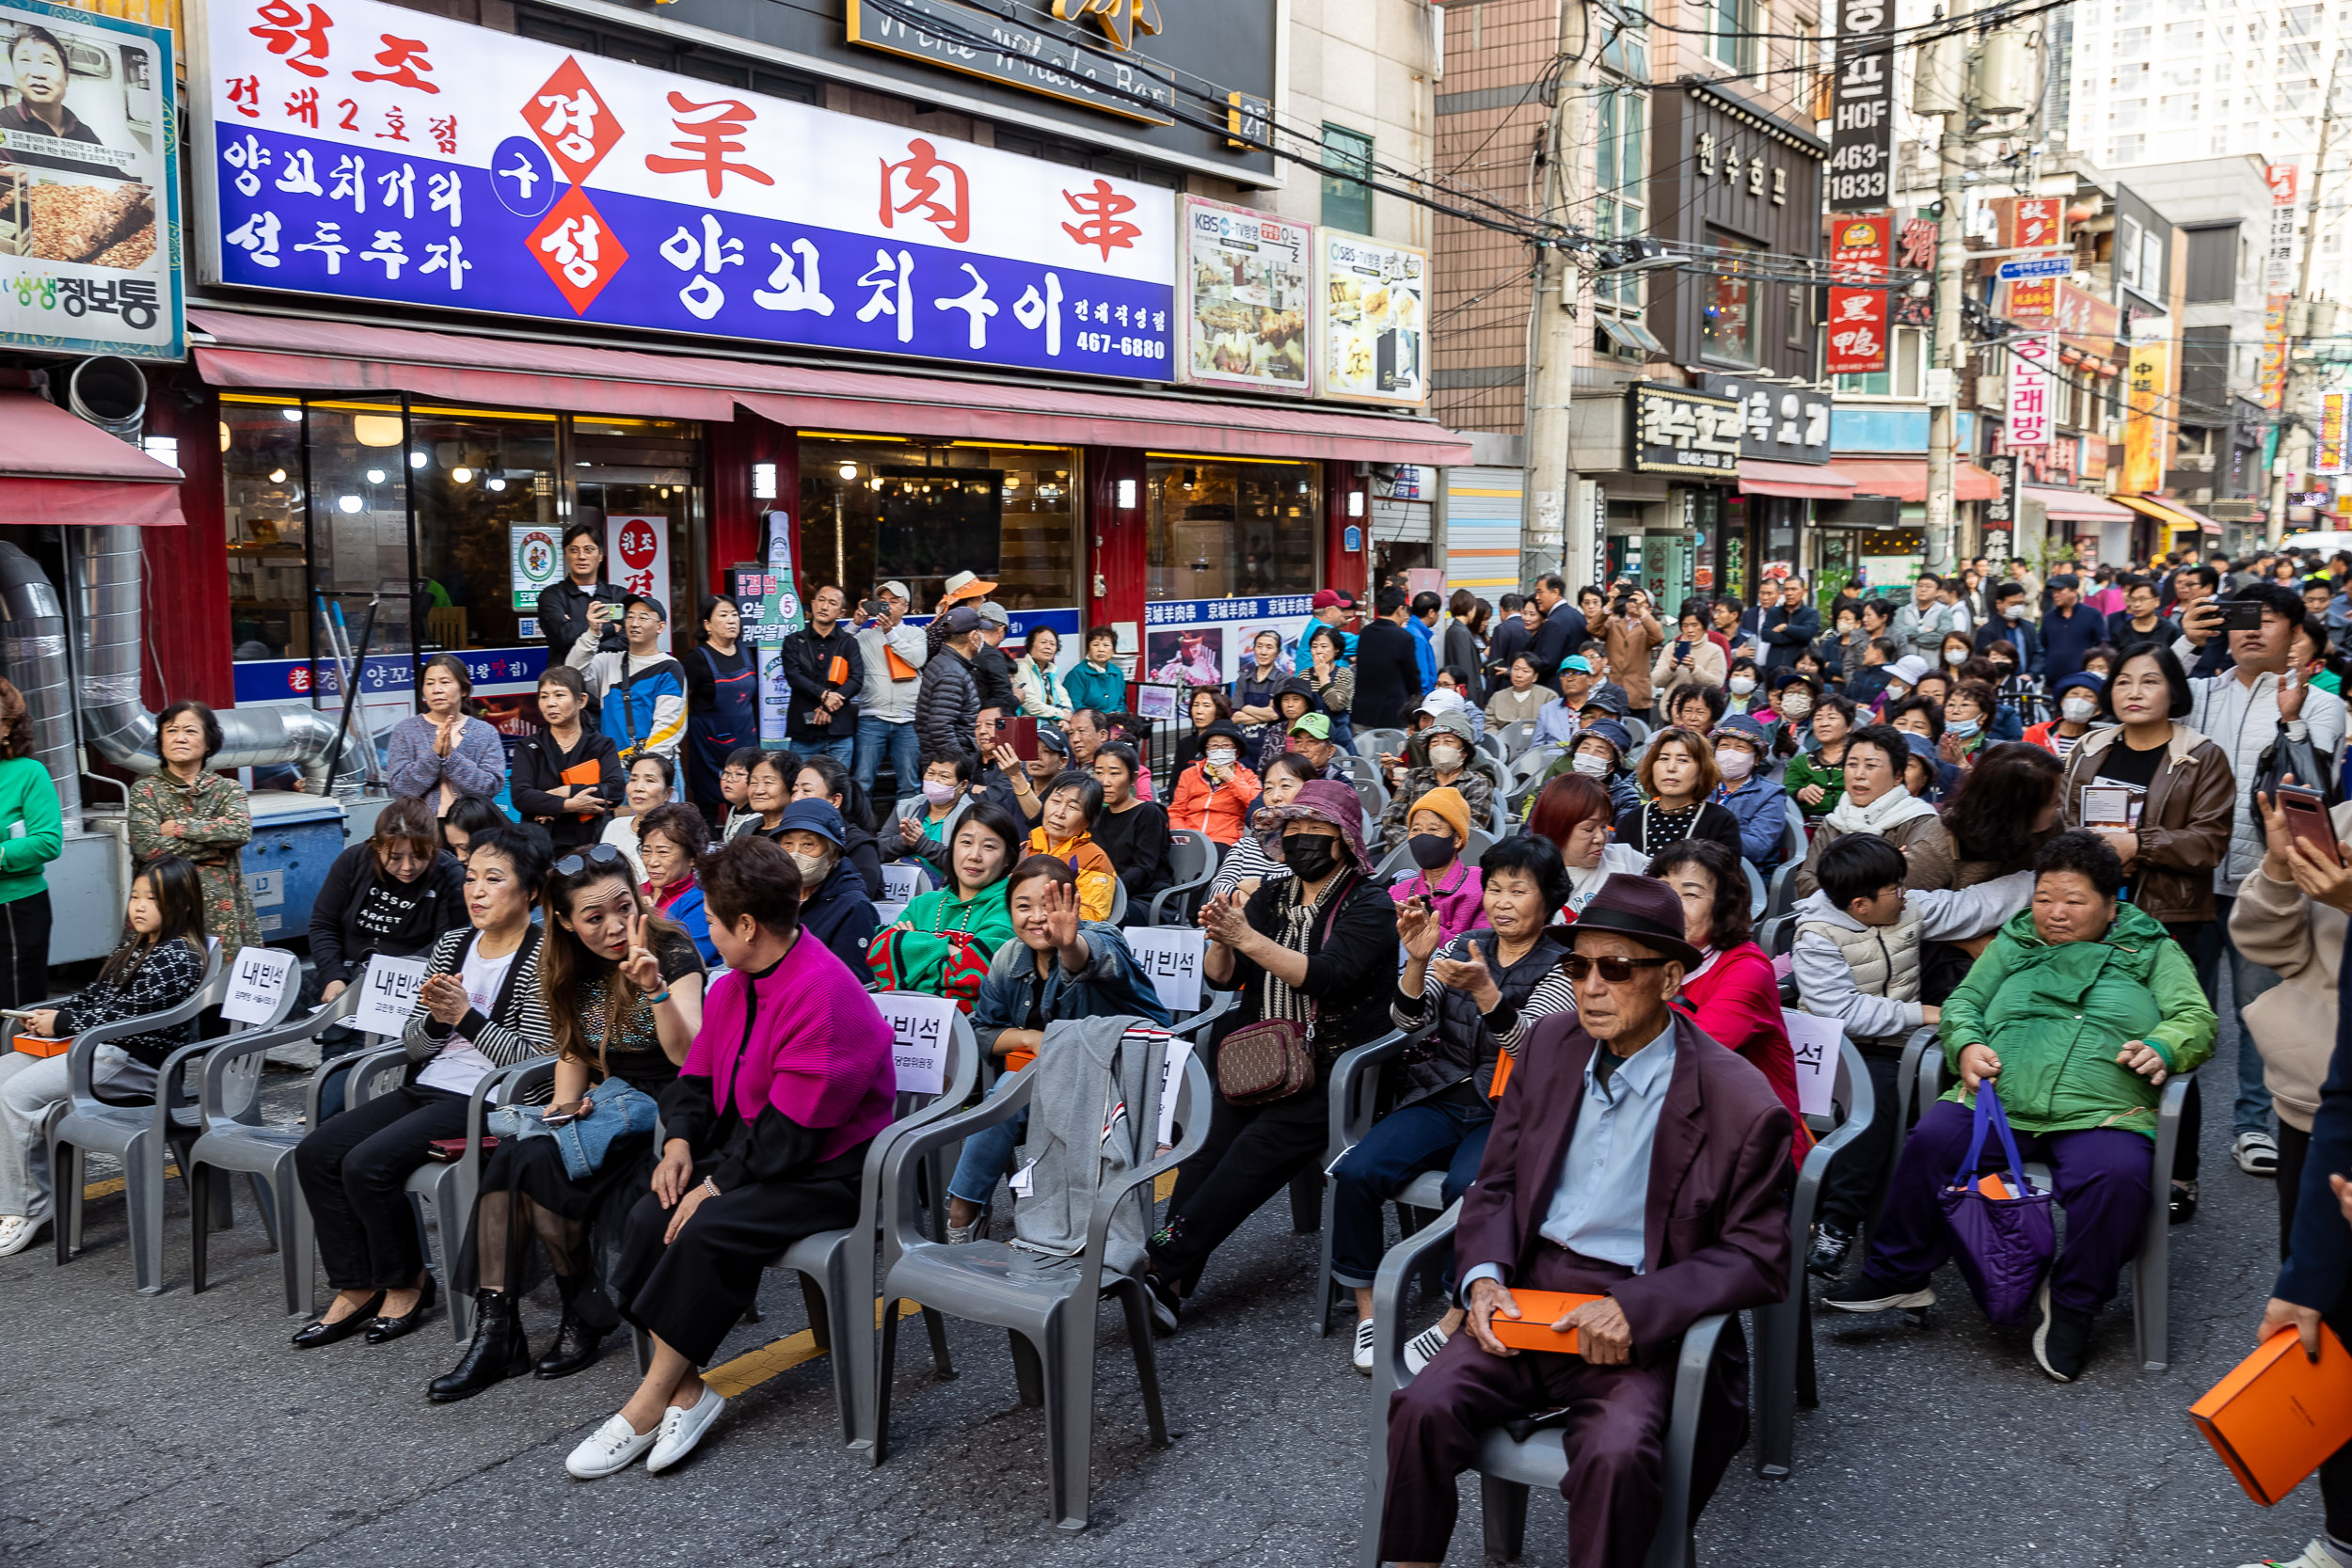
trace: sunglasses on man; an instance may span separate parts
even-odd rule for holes
[[[1582,955],[1570,955],[1562,960],[1560,966],[1574,984],[1588,980],[1597,965],[1602,981],[1612,985],[1622,985],[1629,981],[1635,969],[1660,968],[1677,960],[1662,958],[1632,958],[1618,957],[1603,957],[1597,958]]]

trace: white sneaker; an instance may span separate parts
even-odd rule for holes
[[[1367,1376],[1371,1375],[1375,1362],[1375,1323],[1373,1318],[1364,1318],[1357,1321],[1352,1363],[1355,1370]]]
[[[1447,1342],[1450,1338],[1439,1325],[1433,1324],[1406,1343],[1404,1352],[1404,1363],[1408,1376],[1418,1376]]]
[[[658,1473],[675,1465],[693,1450],[724,1406],[726,1400],[706,1386],[697,1403],[689,1409],[671,1405],[665,1410],[659,1435],[645,1465],[649,1473]]]
[[[0,1257],[12,1256],[28,1248],[50,1222],[46,1219],[29,1219],[20,1216],[0,1216]]]
[[[599,1479],[618,1472],[652,1448],[667,1423],[651,1432],[639,1434],[623,1416],[616,1414],[576,1448],[566,1459],[565,1468],[573,1478],[584,1480]]]
[[[2329,1549],[2324,1540],[2314,1538],[2301,1554],[2291,1560],[2266,1560],[2262,1563],[2242,1565],[2242,1568],[2352,1568],[2344,1560]]]

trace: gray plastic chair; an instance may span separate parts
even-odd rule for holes
[[[1652,727],[1646,721],[1628,714],[1621,721],[1627,729],[1634,748],[1637,752],[1646,746],[1652,735]]]
[[[1502,743],[1506,760],[1515,760],[1527,749],[1534,730],[1534,720],[1523,720],[1504,725],[1495,732]]]
[[[1377,1543],[1385,1500],[1390,1396],[1408,1381],[1402,1355],[1412,1326],[1402,1308],[1406,1284],[1431,1264],[1438,1248],[1451,1249],[1459,1204],[1387,1252],[1375,1285],[1375,1349],[1364,1523],[1357,1555],[1360,1568],[1381,1568]],[[1694,1448],[1708,1372],[1728,1317],[1714,1313],[1698,1319],[1683,1337],[1677,1357],[1670,1418],[1663,1441],[1661,1521],[1645,1568],[1690,1568],[1696,1559],[1694,1532],[1688,1526]],[[1567,1473],[1562,1433],[1556,1427],[1538,1430],[1520,1440],[1500,1426],[1485,1434],[1478,1458],[1486,1554],[1489,1560],[1515,1560],[1521,1553],[1530,1489],[1539,1484],[1555,1490]]]
[[[307,1040],[355,1014],[365,990],[353,984],[334,1000],[303,1017],[215,1042],[204,1064],[199,1097],[199,1136],[181,1160],[191,1193],[193,1293],[208,1287],[208,1239],[216,1217],[208,1207],[214,1173],[244,1172],[255,1182],[264,1219],[279,1255],[288,1314],[310,1317],[317,1314],[311,1218],[294,1166],[294,1151],[309,1129],[319,1125],[321,1095],[330,1075],[347,1065],[342,1057],[325,1060],[311,1072],[303,1124],[290,1127],[262,1123],[255,1103],[239,1112],[231,1075],[259,1070],[268,1050]]]
[[[1358,755],[1376,762],[1381,753],[1401,754],[1406,742],[1404,730],[1394,728],[1365,729],[1355,732],[1354,750]]]
[[[461,1345],[471,1338],[474,1305],[470,1294],[455,1288],[455,1267],[479,1194],[485,1124],[493,1095],[503,1089],[500,1103],[517,1102],[525,1091],[551,1079],[555,1058],[546,1055],[497,1069],[485,1077],[469,1096],[465,1150],[456,1162],[423,1162],[408,1177],[405,1189],[419,1212],[421,1237],[427,1211],[439,1236],[441,1283],[447,1295],[453,1336]],[[355,1109],[388,1090],[403,1077],[408,1065],[405,1048],[397,1044],[362,1053],[347,1071],[347,1108]],[[423,1246],[430,1266],[431,1249],[428,1242]]]
[[[1491,730],[1477,738],[1475,745],[1477,750],[1499,764],[1508,764],[1511,754],[1499,736]]]
[[[1837,1152],[1867,1132],[1879,1113],[1869,1074],[1858,1050],[1841,1035],[1833,1098],[1836,1114],[1828,1118],[1806,1118],[1819,1139],[1802,1163],[1791,1198],[1790,1294],[1787,1302],[1756,1312],[1756,1345],[1751,1392],[1756,1420],[1758,1474],[1776,1479],[1790,1473],[1796,1409],[1817,1407],[1819,1402],[1812,1330],[1811,1295],[1804,1270],[1825,1175]]]
[[[1112,878],[1113,887],[1112,908],[1107,919],[1112,925],[1123,925],[1128,910],[1129,898],[1123,879],[1114,874]]]
[[[1743,858],[1740,862],[1750,889],[1750,914],[1752,920],[1763,917],[1767,911],[1770,895],[1762,876],[1753,863]]]
[[[1435,1018],[1411,1034],[1398,1029],[1342,1054],[1333,1064],[1328,1099],[1329,1130],[1324,1161],[1314,1179],[1320,1189],[1320,1245],[1314,1320],[1317,1335],[1328,1337],[1337,1292],[1333,1280],[1332,1243],[1336,1183],[1326,1174],[1374,1126],[1383,1068],[1416,1041],[1427,1038],[1437,1026]],[[1399,1207],[1407,1206],[1407,1196],[1399,1195]],[[1441,1208],[1441,1204],[1425,1204],[1422,1207]],[[1443,1173],[1432,1172],[1440,1181]]]
[[[2169,1077],[2162,1088],[2153,1151],[2149,1203],[2140,1244],[2131,1263],[2136,1349],[2144,1372],[2162,1372],[2169,1368],[2169,1200],[2170,1182],[2186,1094],[2196,1071]],[[1898,1106],[1923,1111],[1942,1094],[1943,1055],[1940,1050],[1922,1049],[1921,1036],[1932,1040],[1935,1032],[1922,1029],[1909,1043],[1898,1089]],[[2028,1161],[2026,1172],[2047,1188],[2052,1182],[2051,1171],[2043,1162]],[[1899,1139],[1908,1131],[1899,1127]],[[1899,1141],[1894,1157],[1900,1158]]]
[[[1343,759],[1351,777],[1351,783],[1368,817],[1375,821],[1387,809],[1391,797],[1375,762],[1361,756],[1348,756]]]
[[[1809,839],[1801,809],[1793,800],[1784,800],[1785,829],[1781,847],[1782,864],[1791,864],[1802,862],[1809,848]]]
[[[1784,863],[1775,869],[1770,880],[1765,911],[1767,918],[1775,918],[1791,913],[1798,899],[1796,892],[1796,877],[1803,864],[1803,856]]]
[[[1052,1515],[1060,1529],[1080,1530],[1089,1523],[1091,1441],[1098,1305],[1104,1292],[1117,1296],[1123,1308],[1153,1447],[1168,1445],[1153,1353],[1151,1308],[1140,1278],[1104,1271],[1104,1249],[1112,1217],[1124,1202],[1141,1202],[1146,1230],[1152,1227],[1152,1183],[1198,1151],[1208,1133],[1211,1085],[1200,1052],[1186,1057],[1177,1105],[1180,1140],[1170,1151],[1120,1173],[1104,1188],[1091,1213],[1085,1250],[1073,1259],[1052,1259],[1003,1243],[983,1240],[949,1246],[922,1236],[910,1170],[928,1154],[1009,1118],[1028,1106],[1036,1080],[1017,1074],[1013,1086],[968,1112],[946,1118],[895,1140],[883,1167],[882,1349],[871,1436],[875,1463],[885,1457],[898,1302],[911,1299],[962,1320],[1005,1327],[1010,1335],[1021,1401],[1047,1410]],[[1156,1127],[1163,1089],[1154,1073],[1138,1126]]]
[[[185,1089],[185,1074],[193,1062],[218,1042],[204,1039],[182,1045],[166,1057],[151,1096],[133,1102],[101,1101],[94,1085],[97,1047],[126,1037],[177,1031],[186,1039],[189,1026],[225,999],[230,979],[217,943],[208,953],[202,982],[189,999],[175,1008],[88,1028],[75,1037],[68,1052],[70,1094],[44,1117],[43,1133],[52,1176],[56,1263],[65,1265],[83,1246],[85,1218],[85,1168],[90,1152],[116,1158],[124,1168],[126,1210],[138,1291],[160,1294],[163,1285],[163,1212],[167,1155],[178,1157],[197,1134],[194,1101]],[[294,988],[290,983],[279,1002],[278,1016],[293,1006]],[[258,1089],[258,1069],[243,1087],[248,1099]]]
[[[1144,925],[1188,924],[1198,896],[1203,895],[1218,868],[1221,857],[1218,846],[1200,831],[1175,828],[1169,833],[1168,867],[1176,879],[1171,885],[1152,896]],[[1172,922],[1163,918],[1171,906],[1178,918]]]

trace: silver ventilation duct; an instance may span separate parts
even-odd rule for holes
[[[81,602],[81,710],[86,742],[110,764],[132,771],[151,772],[161,767],[156,749],[157,719],[141,701],[141,538],[137,526],[67,530]],[[313,708],[275,705],[233,708],[217,713],[225,740],[210,765],[217,768],[294,764],[304,770],[306,792],[357,796],[363,785],[356,752],[345,746],[337,768],[338,727],[333,718]]]
[[[66,620],[58,594],[38,564],[11,543],[0,542],[0,669],[23,695],[32,728],[35,752],[51,776],[67,826],[80,826],[80,777],[72,723]]]

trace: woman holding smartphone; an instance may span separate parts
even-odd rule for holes
[[[2180,721],[2194,705],[2187,675],[2169,647],[2150,642],[2131,648],[2100,693],[2101,716],[2115,727],[2094,727],[2072,749],[2060,790],[2062,825],[2097,832],[2123,863],[2125,897],[2165,926],[2184,949],[2194,955],[2217,911],[2213,874],[2229,850],[2236,795],[2233,770],[2220,748]],[[2202,1122],[2200,1085],[2191,1079],[2172,1174],[2171,1216],[2176,1223],[2191,1216],[2197,1205],[2197,1133]]]
[[[703,970],[699,954],[681,928],[651,909],[616,853],[598,845],[556,862],[544,885],[549,918],[540,955],[539,975],[557,1058],[551,1104],[504,1112],[516,1128],[489,1156],[460,1275],[471,1275],[478,1304],[473,1338],[457,1366],[427,1389],[433,1402],[453,1402],[529,1370],[541,1379],[565,1376],[590,1366],[620,1321],[601,1280],[600,1251],[588,1238],[597,1218],[617,1226],[650,1173],[659,1098],[676,1078],[702,1018]],[[533,1364],[520,1316],[526,1255],[534,1237],[546,1254],[563,1303],[563,1318],[549,1350]],[[669,807],[665,823],[692,811]]]
[[[1692,687],[1721,688],[1725,684],[1727,661],[1722,648],[1708,637],[1704,618],[1694,610],[1682,614],[1677,624],[1677,637],[1661,647],[1651,673],[1660,713],[1671,713],[1674,697],[1683,689]]]

